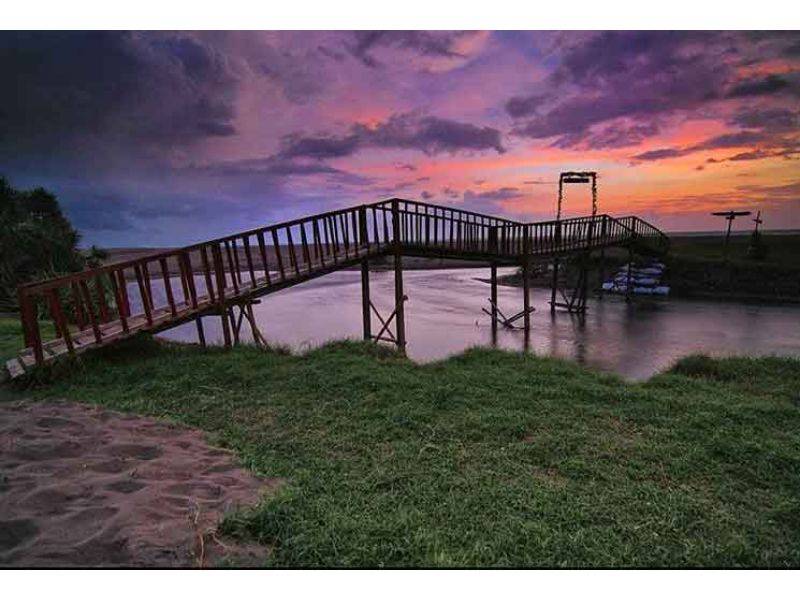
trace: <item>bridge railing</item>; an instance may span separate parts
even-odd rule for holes
[[[422,249],[480,258],[493,256],[511,258],[526,254],[542,255],[622,243],[636,237],[664,246],[665,235],[638,217],[612,218],[608,215],[526,224],[451,207],[438,206],[402,199],[395,199],[323,213],[259,228],[176,249],[151,254],[44,281],[22,285],[18,289],[20,311],[26,348],[40,364],[56,344],[64,343],[70,352],[82,345],[104,345],[139,328],[153,329],[185,320],[203,311],[224,306],[227,300],[255,295],[263,286],[286,285],[386,252],[397,243],[404,250]],[[43,343],[39,319],[52,318],[57,338]],[[163,287],[153,285],[153,278],[163,280]]]
[[[657,228],[646,221],[636,216],[625,216],[617,219],[624,227],[630,231],[636,240],[650,248],[654,252],[663,254],[668,250],[670,242],[668,237]]]
[[[379,205],[368,205],[329,212],[251,230],[184,247],[108,264],[97,268],[43,281],[21,285],[18,289],[20,315],[26,348],[40,364],[52,346],[63,341],[70,352],[87,342],[83,333],[90,332],[93,345],[102,345],[128,333],[137,326],[146,325],[152,327],[225,302],[226,297],[239,296],[262,286],[294,281],[308,276],[312,270],[337,268],[340,264],[382,252],[392,241],[391,219]],[[56,330],[56,338],[43,343],[39,319],[52,319]],[[163,280],[163,287],[153,285],[153,279]]]

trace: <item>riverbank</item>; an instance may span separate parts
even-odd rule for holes
[[[663,259],[667,268],[663,283],[670,286],[670,296],[680,298],[748,302],[800,304],[800,234],[767,235],[762,236],[769,253],[762,261],[747,257],[749,236],[733,236],[730,241],[727,260],[724,255],[724,237],[720,235],[671,236],[670,253]],[[606,277],[628,262],[625,254],[613,249],[606,255]],[[534,266],[532,284],[541,287],[550,287],[551,277],[547,263]],[[601,283],[598,258],[594,256],[588,284],[590,289],[599,289]],[[521,287],[522,281],[519,272],[497,279],[501,285]],[[574,279],[577,270],[567,268],[567,277]]]
[[[438,363],[419,365],[385,350],[358,343],[333,343],[302,356],[241,346],[231,351],[158,343],[146,338],[88,355],[77,368],[60,368],[40,377],[40,384],[28,389],[4,387],[11,399],[37,401],[61,398],[164,419],[205,430],[217,444],[232,449],[255,474],[284,481],[280,491],[253,510],[228,517],[222,532],[271,546],[270,566],[800,567],[798,500],[800,479],[800,361],[789,359],[685,359],[669,372],[637,385],[563,361],[494,350],[472,350]]]

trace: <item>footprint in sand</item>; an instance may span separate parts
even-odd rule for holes
[[[131,479],[126,479],[110,483],[112,484],[107,485],[105,489],[124,494],[129,494],[145,488],[147,484]]]
[[[13,549],[34,536],[39,532],[33,520],[25,519],[16,519],[14,520],[0,521],[0,552],[4,552]]]
[[[109,453],[114,456],[128,459],[151,460],[160,457],[164,452],[156,446],[131,443],[126,444],[114,444],[109,447]]]

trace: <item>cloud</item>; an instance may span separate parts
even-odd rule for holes
[[[755,147],[749,151],[739,153],[731,157],[721,159],[709,158],[707,163],[716,163],[730,161],[756,160],[769,157],[782,156],[788,157],[798,153],[800,149],[800,142],[791,139],[773,135],[768,132],[756,130],[743,130],[736,132],[723,134],[709,138],[698,143],[683,147],[664,148],[643,152],[630,158],[634,161],[655,161],[685,156],[699,151],[718,150],[747,147]]]
[[[688,151],[677,148],[663,148],[644,152],[631,157],[633,160],[642,161],[654,161],[669,158],[673,158],[682,156],[688,153]]]
[[[619,148],[638,145],[646,139],[658,133],[661,127],[655,122],[647,123],[617,123],[603,127],[595,132],[580,132],[561,136],[553,142],[552,146],[562,148],[572,148],[588,150]]]
[[[543,95],[521,96],[516,96],[511,98],[506,102],[505,107],[507,113],[514,118],[526,117],[534,114],[541,105],[545,102],[547,97]]]
[[[594,142],[600,144],[627,144],[648,135],[647,131],[653,131],[652,117],[681,109],[694,108],[718,97],[728,74],[726,67],[718,59],[716,47],[721,44],[721,35],[692,32],[613,32],[604,32],[582,39],[564,51],[560,64],[546,80],[546,91],[514,97],[506,103],[506,110],[511,117],[527,119],[515,124],[512,132],[522,137],[545,138],[560,135],[565,146],[574,146],[583,141],[590,127],[610,120],[625,117],[635,122],[628,125],[629,135],[614,136],[612,130],[605,130]],[[649,120],[643,124],[634,123],[643,117]]]
[[[727,97],[732,98],[740,98],[766,95],[770,95],[785,91],[789,86],[789,82],[781,76],[773,74],[766,75],[768,76],[742,81],[736,85],[728,92]]]
[[[463,194],[463,200],[471,202],[496,202],[516,199],[522,197],[522,192],[516,187],[507,186],[485,191],[475,192],[467,189]]]
[[[54,149],[67,153],[69,148],[104,145],[107,153],[117,144],[125,144],[128,153],[137,146],[168,148],[206,138],[232,136],[235,132],[233,99],[240,77],[236,64],[216,48],[189,34],[147,34],[116,32],[86,31],[82,32],[4,32],[0,37],[0,66],[7,88],[15,93],[0,94],[0,153],[52,153]]]
[[[466,36],[474,35],[474,32],[420,31],[394,31],[361,31],[353,32],[353,42],[346,45],[349,53],[368,67],[373,68],[384,66],[374,55],[375,51],[381,48],[393,48],[407,50],[424,56],[454,58],[463,58],[463,54],[456,50],[457,41]]]
[[[392,148],[418,150],[430,156],[447,152],[493,150],[501,154],[505,152],[499,130],[432,116],[423,116],[407,113],[395,115],[373,127],[355,123],[347,134],[339,136],[328,135],[312,136],[295,134],[284,137],[279,155],[285,158],[304,157],[318,159],[338,158],[352,155],[366,147]]]
[[[778,132],[794,132],[800,130],[800,112],[780,107],[776,108],[746,108],[739,111],[734,115],[730,122],[734,125],[744,128],[751,129],[760,129],[765,131]]]
[[[196,166],[191,166],[179,171],[194,176],[199,175],[216,178],[238,178],[243,180],[258,181],[275,185],[282,185],[288,178],[322,176],[339,183],[355,185],[368,185],[374,183],[372,179],[353,173],[316,161],[308,162],[280,157],[265,157],[267,158],[246,159],[234,161],[223,161]]]

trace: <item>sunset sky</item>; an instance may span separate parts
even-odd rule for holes
[[[762,210],[767,229],[800,227],[800,32],[359,32],[127,32],[33,33],[0,32],[0,65],[5,91],[0,96],[0,171],[17,187],[45,186],[56,193],[86,242],[110,246],[167,246],[187,243],[305,214],[397,196],[457,206],[529,221],[553,218],[560,170],[598,170],[601,213],[636,214],[669,231],[721,229],[724,224],[709,211],[729,209]],[[590,211],[587,190],[569,189],[565,209],[568,216]],[[753,224],[742,218],[736,227],[749,229]]]

